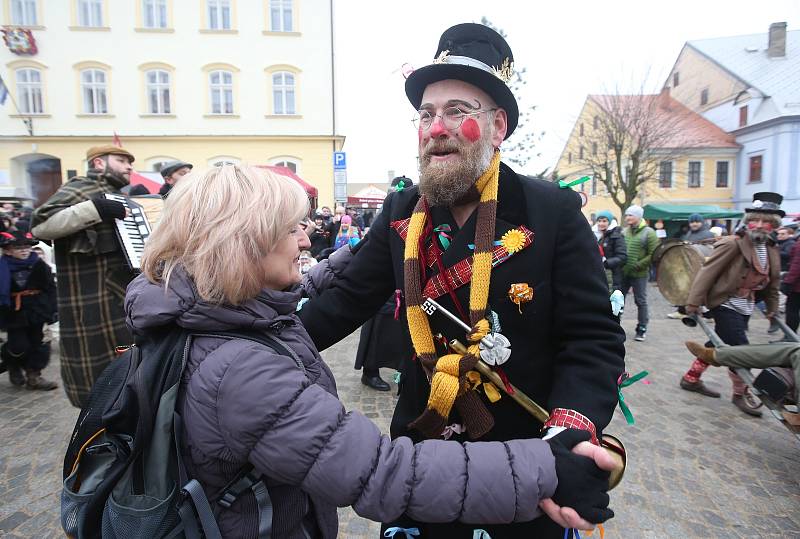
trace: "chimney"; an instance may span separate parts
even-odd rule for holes
[[[786,53],[786,34],[787,22],[777,22],[771,24],[769,28],[769,37],[767,53],[769,58],[785,57]]]

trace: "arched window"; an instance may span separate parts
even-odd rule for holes
[[[220,155],[208,159],[207,164],[209,167],[213,167],[220,166],[226,163],[240,164],[242,162],[238,157],[226,155]]]
[[[27,114],[40,114],[44,113],[43,106],[42,76],[39,70],[31,68],[24,68],[16,70],[17,93],[18,105],[22,113]]]
[[[234,114],[233,101],[233,75],[230,71],[216,70],[209,73],[210,102],[212,114]]]
[[[287,168],[293,172],[297,174],[300,168],[300,164],[298,160],[288,157],[278,157],[270,160],[270,164],[274,166],[278,166]]]
[[[108,114],[107,82],[107,75],[103,70],[97,69],[86,69],[81,72],[81,90],[83,102],[83,112],[86,114]]]
[[[170,85],[170,75],[168,71],[160,69],[153,69],[145,72],[145,77],[147,104],[147,110],[149,114],[170,114],[172,110],[171,104]]]
[[[295,74],[288,72],[277,72],[272,75],[273,107],[274,114],[279,115],[292,115],[296,114],[295,94]]]

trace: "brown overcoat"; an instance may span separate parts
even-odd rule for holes
[[[740,236],[734,235],[721,238],[714,245],[714,249],[710,257],[706,260],[693,282],[687,303],[696,306],[704,305],[709,308],[717,307],[736,295],[748,273],[753,267],[753,259],[756,255],[754,246],[748,235]],[[772,241],[768,240],[767,249],[769,265],[769,282],[764,291],[768,312],[778,312],[778,293],[780,281],[780,253]]]

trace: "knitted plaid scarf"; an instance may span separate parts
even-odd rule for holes
[[[494,426],[494,420],[484,404],[468,382],[467,373],[473,369],[479,359],[479,341],[489,332],[489,325],[484,315],[487,311],[496,215],[500,160],[500,153],[496,151],[488,168],[475,183],[472,188],[479,196],[479,200],[474,245],[473,268],[469,299],[469,315],[472,328],[467,338],[469,344],[466,354],[453,353],[437,358],[433,337],[427,316],[421,307],[425,299],[422,295],[422,271],[419,258],[427,216],[425,198],[421,197],[414,209],[409,224],[404,253],[404,275],[408,324],[413,346],[424,367],[433,374],[427,408],[410,426],[420,431],[428,438],[439,438],[444,430],[451,408],[455,405],[461,417],[468,435],[472,439],[480,438]]]

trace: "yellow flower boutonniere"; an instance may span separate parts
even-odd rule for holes
[[[515,253],[523,248],[525,241],[525,237],[524,233],[517,229],[513,229],[506,232],[501,238],[500,244],[511,254]]]

